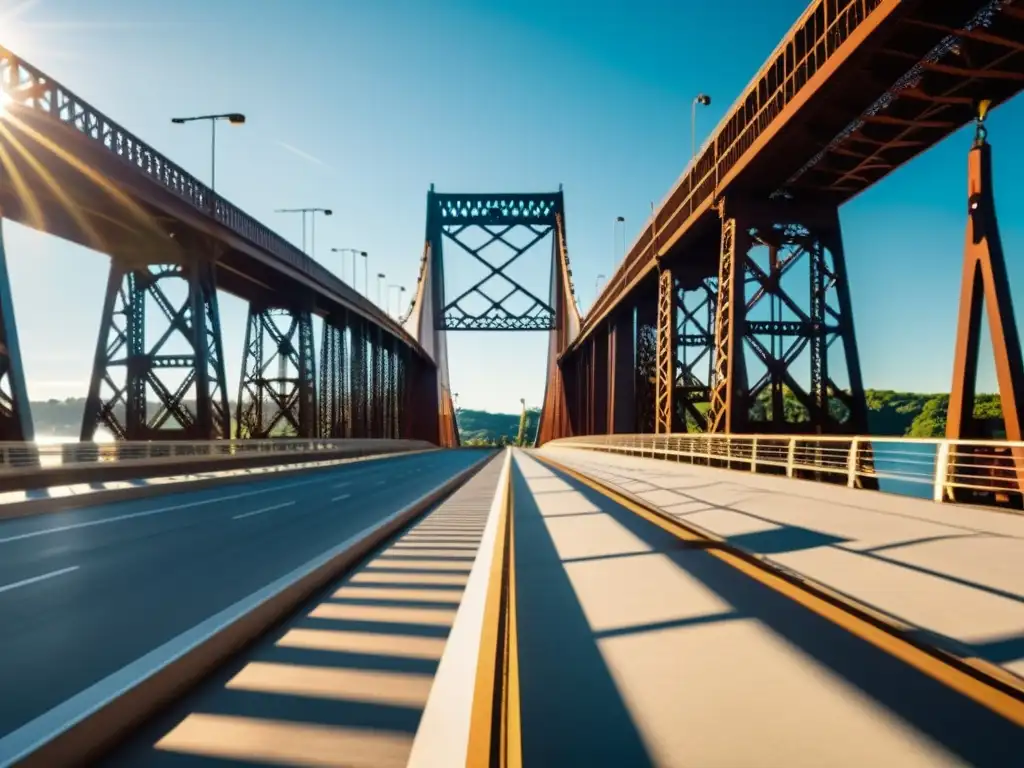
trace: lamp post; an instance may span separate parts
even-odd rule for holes
[[[623,234],[623,244],[625,237],[625,231],[624,224],[626,219],[622,216],[616,216],[613,222],[613,252],[612,269],[613,273],[619,261],[619,253],[618,240],[617,238],[619,226],[621,223]]]
[[[209,121],[211,125],[211,190],[215,190],[215,171],[216,149],[216,125],[219,120],[227,120],[230,124],[237,125],[245,124],[246,119],[244,115],[240,113],[224,113],[222,114],[206,115],[187,117],[177,117],[171,118],[171,122],[175,124],[183,124],[196,121]]]
[[[390,313],[390,297],[392,289],[398,289],[399,293],[397,309],[395,316],[396,318],[400,316],[400,313],[402,298],[405,292],[405,287],[395,284],[389,284],[388,289],[387,298],[389,307],[387,311]]]
[[[302,217],[302,249],[305,254],[306,250],[306,213],[311,214],[311,244],[310,255],[315,257],[315,215],[320,212],[325,216],[331,216],[333,212],[331,209],[311,207],[310,208],[276,209],[275,212],[280,213],[300,213]]]
[[[695,158],[697,148],[696,135],[696,113],[698,105],[707,106],[711,105],[711,97],[705,94],[698,94],[694,99],[691,106],[691,164]]]
[[[352,258],[352,285],[357,291],[357,280],[356,257],[361,255],[365,261],[368,257],[368,253],[359,249],[347,248],[332,248],[331,251],[335,253],[347,254],[351,254]],[[364,295],[368,295],[368,262],[364,264]]]
[[[383,273],[377,273],[377,305],[383,308],[382,299],[382,288],[383,282],[386,278],[386,275]]]

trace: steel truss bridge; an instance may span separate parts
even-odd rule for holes
[[[563,193],[427,194],[425,239],[413,302],[400,322],[37,68],[0,48],[0,215],[106,254],[110,270],[80,442],[35,445],[2,236],[0,263],[0,681],[0,751],[0,766],[217,764],[518,767],[523,765],[1015,765],[1024,748],[1024,517],[980,505],[1024,506],[1024,367],[996,217],[986,116],[1024,88],[1024,0],[815,0],[751,82],[652,216],[585,317],[575,302]],[[848,275],[839,206],[950,134],[973,123],[965,201],[965,251],[946,438],[931,441],[870,436]],[[447,360],[447,334],[467,329],[547,333],[546,390],[534,449],[458,450],[459,437]],[[250,304],[235,414],[230,413],[217,292]],[[1003,418],[975,419],[975,380],[984,311],[993,341]],[[540,295],[514,276],[524,254],[550,241],[549,290]],[[460,292],[446,291],[445,269],[458,257],[483,265],[482,276]],[[311,317],[324,318],[318,357]],[[118,440],[96,442],[100,426]]]
[[[121,440],[259,438],[285,433],[298,438],[407,438],[451,446],[459,444],[447,364],[446,333],[461,330],[522,330],[548,333],[547,383],[537,441],[592,434],[705,432],[731,434],[865,434],[867,414],[839,214],[840,205],[933,145],[1017,94],[1024,82],[1024,4],[1019,0],[820,0],[809,7],[747,87],[658,208],[584,318],[574,298],[562,192],[530,194],[428,194],[425,243],[412,307],[397,323],[334,275],[69,90],[9,51],[0,51],[0,77],[7,105],[0,127],[0,206],[3,216],[110,255],[110,273],[81,437],[88,442],[101,425]],[[1008,439],[1020,439],[1021,358],[998,235],[991,182],[992,150],[980,121],[969,162],[970,212],[948,438],[984,437],[986,427],[973,420],[974,378],[982,305],[988,305]],[[0,315],[3,350],[0,438],[16,442],[33,436],[7,270],[0,273]],[[249,301],[243,369],[232,420],[216,291],[227,291]],[[531,247],[551,236],[551,279],[548,295],[538,296],[510,275],[509,267]],[[445,245],[457,245],[486,267],[486,276],[457,296],[445,294]],[[319,360],[315,360],[312,315],[324,318]],[[507,248],[508,257],[495,263],[481,254],[495,242]],[[146,305],[158,307],[162,327],[146,328]],[[185,342],[186,353],[171,353],[172,341]],[[799,405],[783,407],[788,392]]]

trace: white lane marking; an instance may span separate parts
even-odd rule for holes
[[[299,481],[283,485],[270,489],[262,489],[222,496],[217,496],[213,498],[121,515],[103,519],[71,524],[0,538],[0,544],[12,542],[65,531],[107,524],[124,520],[139,518],[189,508],[208,505],[236,499],[244,498],[317,482],[323,482],[322,478],[317,480]]]
[[[332,501],[337,501],[344,500],[350,498],[350,494],[343,494],[336,497],[332,498]]]
[[[333,488],[338,489],[346,487],[352,484],[350,483],[352,482],[341,482],[343,483],[339,483],[332,486]]]
[[[208,499],[121,515],[103,519],[71,524],[0,538],[0,544],[33,538],[45,535],[95,526],[154,515],[177,510],[207,505],[219,502],[237,499],[302,486],[327,482],[328,478],[321,477],[315,479],[296,481],[282,484],[270,489],[261,489]],[[359,474],[377,469],[377,467],[366,466],[352,471]]]
[[[8,585],[0,586],[0,593],[6,592],[20,587],[25,586],[52,578],[58,576],[78,570],[79,566],[76,565],[38,576],[22,580]]]
[[[235,520],[249,517],[282,508],[294,505],[296,501],[287,502],[267,507],[257,510],[248,512],[233,516]]]

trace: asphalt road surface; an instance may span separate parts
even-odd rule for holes
[[[430,491],[482,457],[476,450],[405,455],[354,463],[290,477],[282,476],[188,493],[181,493],[0,522],[0,678],[5,695],[0,695],[0,736],[7,734],[184,631]]]

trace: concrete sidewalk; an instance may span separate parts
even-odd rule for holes
[[[958,646],[1024,677],[1024,516],[980,508],[938,504],[930,501],[777,477],[578,449],[546,447],[540,453],[634,495],[672,515],[726,538],[729,542],[818,581],[904,621],[941,636],[938,641]]]

